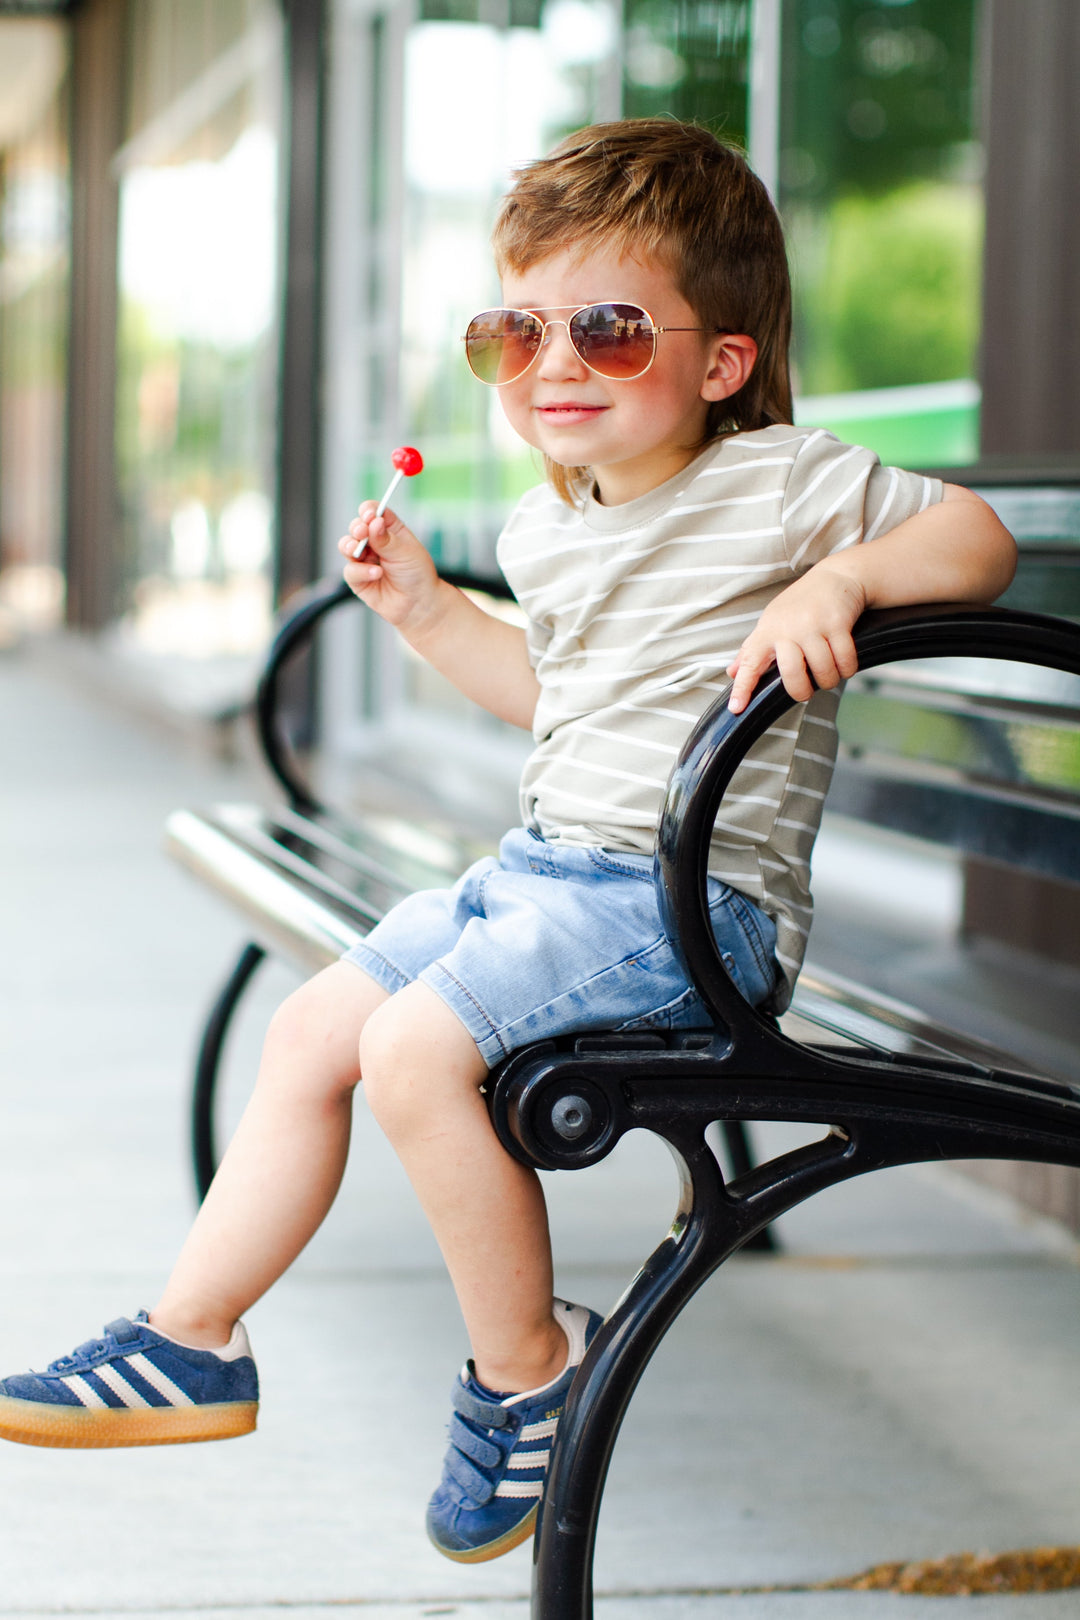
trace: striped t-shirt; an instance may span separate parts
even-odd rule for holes
[[[527,642],[541,689],[534,722],[535,746],[520,781],[523,821],[551,841],[651,853],[671,767],[693,724],[730,684],[725,668],[770,599],[823,557],[891,529],[943,496],[940,481],[881,466],[873,452],[842,444],[822,430],[779,425],[714,442],[677,476],[632,502],[605,508],[590,495],[581,509],[570,508],[545,484],[521,499],[498,541],[499,565],[528,619]],[[809,860],[836,754],[836,690],[794,708],[753,747],[725,794],[713,838],[710,872],[746,894],[775,919],[783,981],[774,1006],[785,1006],[801,965],[811,918]]]

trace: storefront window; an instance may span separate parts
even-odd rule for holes
[[[210,659],[245,657],[263,646],[270,622],[275,441],[280,125],[282,54],[279,8],[269,0],[136,0],[132,9],[127,137],[114,162],[120,181],[117,449],[122,531],[121,617],[125,635],[142,653]]]
[[[543,154],[565,131],[618,111],[617,18],[607,0],[515,0],[503,8],[426,0],[404,40],[400,170],[377,188],[382,217],[376,222],[376,238],[391,221],[402,247],[397,288],[376,284],[372,323],[385,327],[399,309],[398,354],[381,345],[368,358],[372,436],[358,476],[358,498],[379,493],[386,480],[394,438],[385,405],[389,402],[401,436],[414,440],[423,449],[425,473],[409,491],[410,507],[437,557],[446,565],[492,572],[494,542],[512,501],[541,476],[536,459],[505,426],[496,396],[473,381],[465,363],[461,337],[470,316],[500,298],[487,240],[496,206],[516,165]],[[381,162],[392,167],[398,159],[383,146]]]
[[[14,638],[24,628],[45,628],[60,621],[63,603],[62,546],[65,382],[69,256],[68,72],[66,35],[61,23],[43,19],[0,19],[0,642]]]
[[[390,476],[392,447],[411,442],[423,451],[424,473],[403,488],[397,502],[442,567],[495,576],[495,541],[516,497],[543,477],[540,460],[507,428],[495,391],[477,384],[467,369],[461,337],[471,316],[501,298],[488,241],[496,208],[516,166],[540,156],[570,129],[621,113],[619,13],[610,0],[424,0],[415,16],[393,6],[359,21],[345,4],[338,8],[334,60],[364,77],[336,92],[335,142],[363,142],[369,158],[361,183],[337,150],[331,178],[330,235],[331,285],[328,395],[333,422],[326,485],[328,547],[360,500],[380,494]],[[511,800],[525,737],[478,711],[367,614],[355,622],[362,643],[346,651],[344,629],[338,655],[358,676],[347,703],[340,673],[327,681],[321,714],[334,746],[387,752],[394,775],[422,778],[444,796],[492,802],[498,777]]]
[[[975,461],[978,448],[978,391],[974,378],[978,334],[983,205],[975,87],[977,0],[784,0],[781,40],[783,66],[779,201],[788,231],[796,288],[796,359],[800,423],[820,423],[903,464],[942,465]]]

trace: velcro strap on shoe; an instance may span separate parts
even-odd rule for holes
[[[104,1333],[107,1337],[111,1336],[117,1343],[122,1344],[134,1342],[140,1338],[139,1331],[129,1319],[121,1318],[105,1325]]]
[[[452,1417],[449,1429],[449,1439],[452,1445],[474,1462],[486,1468],[495,1468],[503,1461],[503,1452],[499,1447],[469,1428],[459,1415],[455,1413]]]
[[[491,1499],[495,1491],[495,1485],[453,1446],[447,1453],[444,1463],[444,1472],[450,1475],[466,1496],[477,1506],[483,1506]]]
[[[500,1429],[506,1427],[511,1421],[511,1415],[506,1408],[495,1402],[486,1401],[476,1396],[457,1379],[452,1390],[452,1404],[455,1410],[482,1428],[491,1429]]]

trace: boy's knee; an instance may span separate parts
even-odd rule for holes
[[[265,1049],[275,1073],[302,1075],[307,1083],[351,1089],[359,1080],[358,1042],[361,1029],[383,993],[373,985],[368,987],[355,969],[338,964],[302,984],[280,1004],[272,1016],[267,1031]]]
[[[367,1102],[386,1135],[393,1137],[429,1122],[433,1112],[454,1088],[477,1089],[487,1069],[471,1037],[445,1004],[425,986],[414,983],[387,1000],[369,1018],[361,1034],[359,1046],[360,1068]]]
[[[369,1018],[361,1034],[359,1044],[359,1063],[365,1097],[373,1114],[387,1134],[393,1134],[407,1125],[415,1108],[424,1106],[418,1092],[427,1088],[414,1082],[421,1042],[416,1029],[402,1013],[397,997],[393,996]]]

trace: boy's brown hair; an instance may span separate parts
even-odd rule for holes
[[[497,270],[520,272],[562,248],[614,248],[645,256],[664,266],[704,326],[748,334],[759,346],[751,376],[736,394],[709,407],[703,444],[730,433],[793,421],[788,359],[791,327],[791,293],[782,228],[767,191],[741,153],[701,126],[658,117],[591,125],[563,139],[548,156],[522,167],[501,206],[492,235]],[[573,503],[588,469],[563,467],[545,458],[548,475],[561,497]]]

